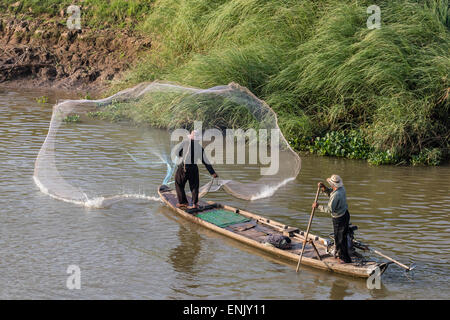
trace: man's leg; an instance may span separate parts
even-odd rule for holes
[[[338,255],[339,249],[340,251],[339,234],[338,230],[339,228],[339,222],[337,218],[332,218],[334,235],[335,250],[334,257],[336,258]]]
[[[343,235],[342,256],[343,260],[347,262],[348,263],[352,262],[351,258],[349,254],[348,241],[349,226],[350,220],[350,215],[348,211],[349,210],[347,210],[344,216],[343,224],[342,229],[343,227]]]
[[[186,177],[186,173],[184,172],[184,168],[181,166],[179,166],[176,172],[175,177],[175,186],[179,205],[180,204],[188,204],[188,202],[184,188],[187,180]]]
[[[337,218],[333,218],[334,235],[335,239],[336,250],[338,254],[340,259],[347,263],[351,263],[351,259],[348,254],[347,241],[347,236],[349,220],[349,213],[347,212],[344,216]]]
[[[189,184],[192,196],[192,202],[193,206],[198,204],[199,186],[199,173],[198,166],[192,166],[189,171]]]

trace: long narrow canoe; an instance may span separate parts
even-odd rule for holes
[[[297,228],[291,227],[270,219],[226,205],[210,202],[199,201],[199,209],[181,209],[176,207],[177,199],[176,192],[165,185],[161,185],[157,191],[164,203],[181,216],[190,221],[209,229],[275,256],[294,263],[298,262],[304,239],[305,233]],[[389,263],[380,263],[373,261],[366,261],[360,258],[352,257],[353,263],[340,263],[333,255],[329,254],[327,248],[329,240],[310,234],[309,233],[302,260],[302,265],[356,277],[367,278],[379,268],[381,275],[386,269]],[[283,235],[290,238],[291,246],[287,249],[280,249],[266,243],[268,235]],[[226,219],[215,219],[220,218],[225,216]]]

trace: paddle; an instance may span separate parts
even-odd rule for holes
[[[407,270],[405,271],[410,271],[414,269],[415,267],[415,265],[412,265],[409,267],[401,263],[394,259],[389,257],[378,251],[374,249],[369,248],[369,250],[382,257],[383,257],[388,260],[392,262],[405,269]]]
[[[354,243],[355,247],[357,247],[363,250],[366,250],[374,253],[392,262],[405,269],[407,270],[405,271],[412,271],[415,267],[414,263],[410,266],[409,267],[390,257],[382,253],[375,249],[370,248],[368,245],[363,244],[359,242]]]
[[[313,206],[309,221],[305,237],[303,244],[301,253],[299,259],[298,264],[296,270],[298,273],[301,262],[304,251],[307,241],[310,229],[314,214],[315,210],[315,206],[314,208]],[[317,202],[319,194],[320,189],[320,185],[319,185],[317,190],[314,203]]]

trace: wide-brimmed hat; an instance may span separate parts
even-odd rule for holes
[[[340,176],[338,175],[334,174],[329,178],[327,178],[327,181],[330,185],[335,187],[338,188],[343,186],[343,182]]]

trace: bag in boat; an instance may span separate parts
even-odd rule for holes
[[[269,244],[277,248],[282,249],[286,249],[290,248],[291,244],[291,239],[288,237],[281,235],[272,235],[274,234],[267,236],[264,240],[264,242]]]

